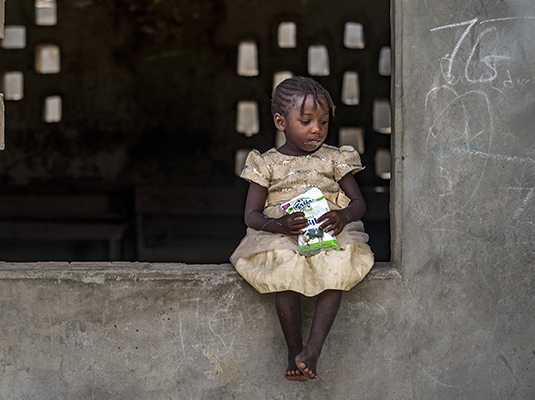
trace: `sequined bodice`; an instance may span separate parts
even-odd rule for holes
[[[340,189],[338,182],[343,176],[350,172],[354,173],[363,170],[359,154],[350,146],[335,147],[324,144],[319,150],[312,154],[304,156],[290,156],[282,154],[273,148],[262,154],[255,150],[251,151],[246,161],[241,177],[247,180],[255,182],[268,189],[268,196],[272,198],[289,199],[304,192],[313,187],[317,187],[324,193],[337,193]]]

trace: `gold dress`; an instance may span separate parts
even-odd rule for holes
[[[367,244],[368,236],[364,231],[362,221],[348,223],[336,238],[340,248],[323,251],[311,256],[301,255],[298,251],[297,237],[262,231],[248,228],[247,234],[231,256],[230,261],[241,276],[261,293],[266,293],[290,290],[309,296],[314,296],[328,289],[349,290],[363,279],[374,264],[373,254]],[[359,154],[350,146],[335,147],[323,144],[321,148],[314,153],[306,156],[291,156],[283,155],[273,148],[262,154],[256,150],[252,150],[248,155],[241,177],[267,188],[268,195],[264,214],[271,218],[277,218],[286,214],[279,205],[315,186],[322,191],[332,210],[345,208],[350,201],[340,188],[337,182],[348,173],[355,173],[363,169]]]

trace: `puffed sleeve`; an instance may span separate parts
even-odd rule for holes
[[[364,169],[362,165],[359,153],[351,146],[343,146],[339,148],[338,160],[335,160],[334,171],[334,176],[336,181],[339,181],[345,175],[350,172],[354,174]]]
[[[246,159],[244,167],[240,175],[240,177],[250,182],[254,182],[264,187],[269,187],[270,177],[270,172],[265,161],[260,152],[256,150],[251,150]]]

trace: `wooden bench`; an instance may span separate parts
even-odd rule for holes
[[[150,187],[136,188],[135,207],[137,231],[137,249],[139,261],[199,263],[221,263],[228,262],[228,258],[245,233],[246,228],[243,219],[246,185],[238,185],[220,188],[194,187],[176,187],[172,188]]]
[[[107,257],[109,261],[122,260],[122,240],[127,224],[124,203],[115,195],[107,193],[84,193],[76,194],[48,193],[8,193],[0,194],[0,239],[22,242],[35,240],[52,242],[77,240],[86,241],[107,241]]]

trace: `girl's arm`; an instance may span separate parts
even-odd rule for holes
[[[318,219],[318,222],[326,221],[319,227],[327,232],[332,232],[335,236],[340,233],[347,223],[360,220],[366,211],[366,205],[359,187],[352,173],[346,173],[339,182],[340,187],[351,200],[350,204],[346,208],[339,210],[332,210],[326,213]]]
[[[288,235],[297,235],[303,232],[301,230],[307,226],[307,222],[303,219],[304,213],[300,212],[278,218],[270,218],[263,214],[265,203],[267,196],[267,188],[264,187],[254,182],[251,182],[249,188],[246,200],[244,220],[246,225],[251,228],[258,230],[262,230],[270,232],[282,233]]]

